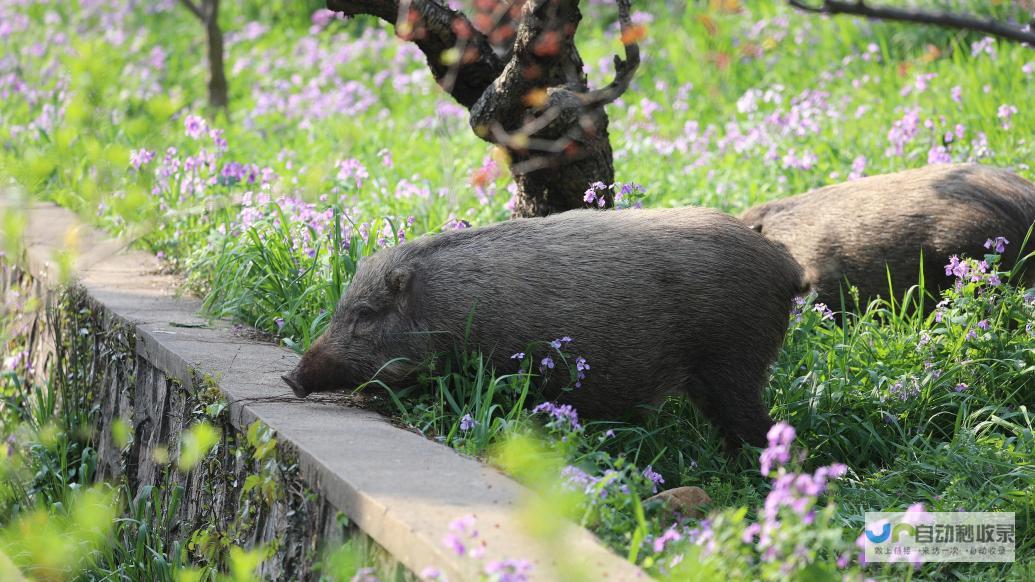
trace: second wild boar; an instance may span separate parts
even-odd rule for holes
[[[946,164],[853,180],[752,207],[741,215],[743,222],[785,247],[804,269],[807,282],[818,294],[817,300],[836,310],[841,308],[841,283],[846,280],[858,288],[861,301],[889,296],[888,271],[897,301],[907,289],[919,283],[922,256],[925,287],[933,294],[952,285],[956,278],[946,275],[945,267],[952,255],[980,259],[995,248],[985,248],[986,241],[1002,237],[1008,240],[1002,263],[1008,270],[1020,255],[1022,242],[1035,219],[1035,185],[1006,170],[974,164]],[[1027,268],[1025,279],[1032,284],[1035,268]],[[845,306],[852,309],[852,301],[845,291]],[[1035,248],[1035,241],[1029,240],[1025,253]],[[925,306],[930,309],[936,301],[926,301]]]

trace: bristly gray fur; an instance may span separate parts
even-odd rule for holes
[[[889,294],[885,264],[889,268],[898,300],[905,290],[919,282],[920,262],[923,253],[925,287],[934,294],[952,285],[955,278],[945,275],[944,266],[952,255],[981,258],[989,251],[982,246],[986,240],[1004,235],[1010,242],[1002,262],[1008,270],[1020,255],[1022,241],[1035,220],[1035,185],[1005,170],[974,164],[945,164],[855,180],[755,206],[740,216],[748,225],[784,246],[804,268],[808,282],[818,293],[818,300],[837,310],[841,307],[840,284],[845,278],[859,289],[862,301]],[[1035,282],[1035,268],[1027,268],[1025,278],[1028,284]],[[1035,241],[1029,241],[1025,253],[1035,250]],[[927,301],[927,309],[936,302]]]
[[[510,357],[530,343],[571,336],[571,352],[586,358],[591,368],[581,388],[563,394],[548,386],[548,396],[573,405],[585,417],[620,418],[671,393],[685,393],[722,431],[733,449],[743,440],[762,447],[771,421],[761,399],[769,368],[781,347],[794,297],[805,289],[801,269],[786,252],[734,218],[708,209],[685,208],[665,210],[573,211],[544,218],[517,219],[486,227],[433,235],[379,252],[363,260],[327,331],[304,356],[297,369],[286,378],[299,394],[354,386],[369,379],[384,363],[399,357],[422,362],[429,354],[449,352],[463,341],[468,320],[473,317],[468,345],[490,355],[499,373],[516,372],[519,363]],[[377,376],[392,386],[406,385],[411,367],[396,363]]]

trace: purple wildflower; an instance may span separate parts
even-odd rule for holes
[[[615,204],[618,205],[623,202],[624,199],[632,195],[641,196],[645,193],[645,189],[642,185],[635,183],[616,183],[615,185],[618,189],[615,194]]]
[[[987,239],[984,244],[984,248],[991,249],[994,245],[995,252],[1000,254],[1004,252],[1006,247],[1010,242],[1006,238],[1001,236],[998,236],[993,239]]]
[[[951,255],[949,262],[945,267],[945,272],[946,276],[955,276],[959,279],[964,279],[967,275],[969,271],[969,267],[965,261],[961,261],[957,255]]]
[[[848,180],[854,180],[863,177],[864,175],[867,163],[867,158],[861,154],[853,160],[851,167],[851,171],[848,176]]]
[[[954,387],[954,391],[959,393],[960,392],[966,391],[969,387],[969,385],[965,383],[959,383]]]
[[[813,306],[813,310],[820,314],[821,314],[821,319],[826,320],[831,320],[834,318],[834,314],[830,308],[824,303],[817,303]]]
[[[586,377],[586,371],[590,370],[590,367],[585,358],[581,357],[577,357],[576,361],[577,381],[574,387],[578,388],[581,387],[581,383]]]
[[[531,563],[527,560],[521,559],[507,559],[498,561],[492,561],[487,564],[484,569],[484,573],[492,579],[502,582],[524,582],[528,580],[531,574],[533,567]]]
[[[990,58],[995,59],[996,55],[996,45],[995,40],[992,36],[987,36],[971,44],[971,52],[974,57],[978,56],[982,54],[987,54]]]
[[[477,423],[470,414],[465,414],[461,419],[459,426],[459,428],[462,432],[466,432],[475,427]]]
[[[327,27],[339,15],[336,13],[326,8],[322,8],[314,11],[311,16],[311,22],[317,30],[321,30]]]
[[[209,136],[212,140],[215,147],[218,151],[222,152],[228,150],[228,143],[224,136],[224,131],[221,129],[211,129],[209,132]]]
[[[768,476],[775,465],[782,465],[790,462],[790,446],[796,436],[795,428],[786,422],[778,422],[771,427],[767,434],[768,446],[762,453],[760,457],[760,471],[762,475]]]
[[[658,489],[658,485],[664,483],[664,478],[660,474],[656,472],[652,469],[652,465],[649,465],[643,470],[642,475],[646,478],[652,483],[652,487],[653,493],[657,493]]]
[[[572,465],[568,465],[561,470],[562,485],[572,491],[584,491],[588,493],[590,488],[599,481],[594,478],[578,467]]]
[[[374,568],[370,567],[364,567],[358,569],[354,574],[350,580],[350,582],[380,582],[380,581],[375,574]]]
[[[545,356],[540,363],[540,370],[545,372],[548,369],[554,369],[555,365],[554,360],[549,356]]]
[[[533,409],[533,414],[538,413],[545,413],[551,416],[554,420],[563,422],[569,425],[571,429],[577,429],[581,427],[578,418],[577,411],[569,404],[561,405],[551,402],[544,402]]]
[[[517,352],[511,356],[511,359],[522,360],[526,357],[524,352]]]
[[[24,369],[25,372],[30,374],[33,372],[34,368],[30,360],[30,352],[26,350],[22,350],[11,356],[4,359],[3,365],[3,369],[11,371],[18,371]]]
[[[477,537],[478,533],[475,529],[476,523],[476,517],[472,514],[468,514],[455,519],[451,521],[448,527],[450,531],[459,534],[467,535],[469,537],[473,538]]]
[[[454,552],[459,556],[464,556],[466,552],[466,547],[461,539],[453,533],[446,535],[442,540],[443,545]]]
[[[806,298],[802,296],[796,296],[793,301],[790,315],[794,317],[796,322],[801,322],[803,310],[807,302]]]
[[[138,150],[131,150],[130,163],[134,169],[139,170],[142,166],[147,164],[153,160],[156,152],[142,148]]]
[[[891,386],[889,392],[897,397],[902,401],[906,401],[918,396],[920,392],[920,388],[918,380],[914,377],[910,377],[908,381],[900,381]]]
[[[789,446],[796,437],[796,432],[793,426],[785,422],[778,422],[768,431],[767,436],[769,446],[774,446],[778,445]]]
[[[952,158],[948,150],[945,145],[938,144],[931,147],[928,153],[927,163],[930,165],[939,164],[945,164],[952,163]]]
[[[365,179],[369,178],[368,172],[361,162],[353,158],[338,161],[336,165],[338,169],[337,178],[340,182],[347,183],[354,183],[357,188],[362,188]]]
[[[433,582],[437,581],[444,580],[444,578],[440,570],[432,566],[428,566],[421,570],[419,574],[420,579],[426,582]]]
[[[655,553],[660,553],[664,551],[666,546],[669,542],[675,542],[681,540],[683,537],[676,529],[674,525],[669,528],[660,536],[653,541],[653,548]]]
[[[908,109],[901,119],[894,122],[892,128],[888,131],[887,138],[891,145],[886,151],[886,156],[902,156],[905,152],[905,145],[915,137],[919,128],[919,108]]]
[[[607,190],[608,186],[602,182],[599,181],[593,182],[585,192],[584,197],[584,203],[591,204],[597,203],[602,206],[605,199],[603,195],[598,195],[598,192],[603,192]]]
[[[997,110],[997,116],[1001,121],[1001,126],[1004,130],[1008,130],[1012,127],[1011,120],[1012,118],[1018,111],[1017,107],[1009,104],[1001,104]]]
[[[185,134],[193,139],[198,139],[207,131],[207,125],[205,120],[199,116],[189,115],[184,119]]]
[[[446,223],[441,229],[444,232],[452,230],[462,230],[468,228],[471,226],[469,222],[465,220],[459,219],[451,215],[450,218]]]

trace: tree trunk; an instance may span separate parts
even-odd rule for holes
[[[228,114],[228,84],[225,72],[224,55],[224,42],[222,32],[219,26],[219,0],[201,0],[200,5],[194,0],[180,0],[181,4],[197,18],[205,28],[207,49],[207,56],[209,73],[208,92],[208,98],[209,106],[212,112],[221,111]]]
[[[227,80],[225,72],[224,55],[224,41],[222,32],[218,22],[219,8],[219,0],[208,0],[204,3],[210,6],[205,24],[207,39],[207,50],[209,69],[208,98],[210,107],[214,110],[227,110],[229,105]]]
[[[515,29],[511,26],[515,8],[507,5],[497,12],[511,29],[502,34],[476,29],[462,12],[455,11],[435,0],[412,0],[401,6],[397,0],[328,0],[328,8],[348,15],[369,14],[395,24],[398,37],[415,42],[425,56],[437,83],[470,111],[471,127],[480,138],[503,147],[509,155],[510,168],[517,187],[515,216],[540,216],[586,206],[584,194],[593,182],[611,184],[614,180],[613,158],[608,133],[608,117],[603,107],[625,91],[639,61],[636,41],[625,38],[629,25],[629,0],[618,0],[627,60],[616,59],[616,80],[604,89],[590,91],[574,38],[581,17],[577,0],[525,0]],[[512,37],[512,45],[502,58],[492,44]],[[608,188],[602,192],[605,207],[612,204],[613,194]],[[486,20],[479,19],[480,29],[486,29]]]

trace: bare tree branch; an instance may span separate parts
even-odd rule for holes
[[[641,31],[632,25],[630,13],[630,0],[617,0],[621,35],[621,40],[625,48],[625,61],[616,55],[614,58],[616,73],[614,81],[606,87],[583,94],[583,101],[585,106],[597,106],[610,103],[619,98],[627,89],[640,63],[640,56],[638,42]]]
[[[464,14],[434,0],[327,0],[328,9],[350,16],[366,14],[374,16],[395,26],[396,34],[405,40],[413,41],[425,55],[436,82],[462,105],[469,108],[476,102],[486,88],[501,72],[503,63],[493,50],[486,36],[475,28]]]
[[[203,22],[205,22],[205,16],[202,12],[199,6],[191,0],[179,0],[182,5],[186,8],[196,17]]]
[[[821,4],[814,5],[802,0],[788,0],[790,5],[800,10],[813,13],[833,15],[840,14],[854,15],[875,19],[929,24],[949,28],[975,31],[1008,40],[1035,45],[1035,32],[999,21],[991,19],[986,19],[971,15],[881,6],[872,6],[860,0],[849,2],[841,0],[823,0]]]

